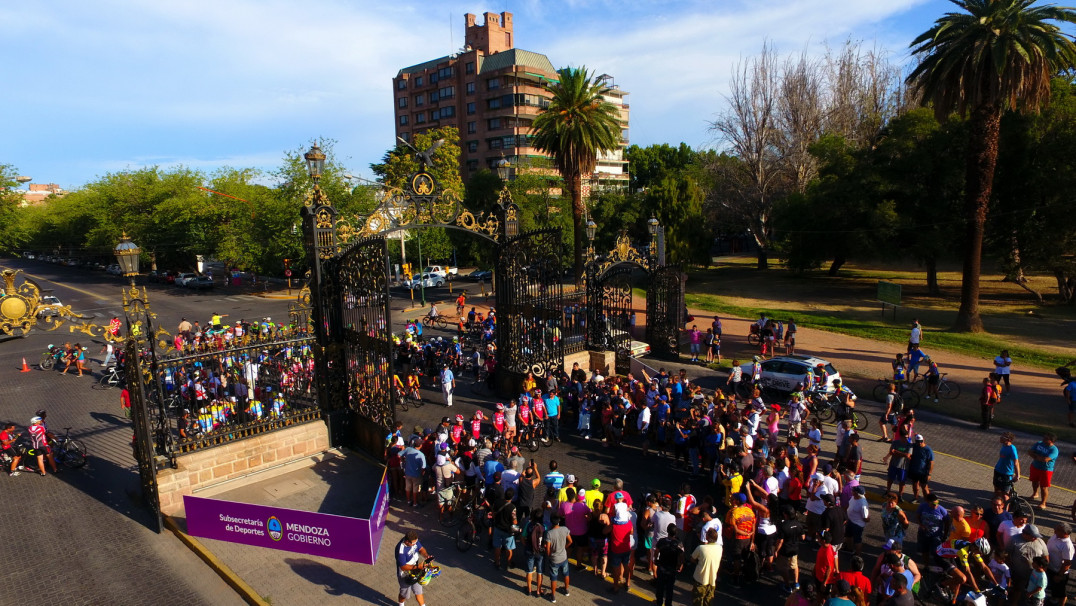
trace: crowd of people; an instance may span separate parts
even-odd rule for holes
[[[927,591],[948,600],[1005,595],[1009,604],[1040,604],[1048,591],[1062,605],[1074,550],[1068,524],[1057,524],[1049,541],[1008,503],[1016,494],[1009,487],[1020,479],[1020,458],[1009,434],[1002,435],[1002,452],[992,480],[996,489],[989,512],[972,503],[944,503],[930,487],[937,461],[913,409],[896,406],[888,397],[880,424],[885,430],[885,486],[876,483],[872,492],[885,495],[880,506],[870,504],[864,484],[862,436],[844,419],[831,429],[812,414],[799,390],[778,402],[765,402],[754,377],[741,377],[751,387],[746,398],[737,389],[704,391],[683,371],[608,377],[573,367],[540,380],[528,375],[517,398],[495,406],[493,414],[449,415],[435,428],[414,427],[408,435],[401,424],[385,440],[393,494],[414,507],[436,502],[439,515],[450,513],[457,500],[475,494],[493,519],[487,535],[495,564],[514,562],[526,579],[527,592],[541,596],[546,577],[551,600],[569,591],[570,555],[577,572],[612,578],[611,592],[629,589],[642,573],[651,579],[660,604],[671,604],[673,583],[690,568],[695,604],[710,604],[719,576],[732,587],[748,586],[767,573],[776,579],[787,605],[908,604]],[[630,493],[622,479],[586,479],[552,459],[543,465],[520,454],[521,439],[538,423],[553,441],[574,427],[580,437],[599,439],[604,447],[638,449],[632,456],[661,456],[685,476],[675,492]],[[1057,451],[1050,434],[1029,450],[1031,483],[1040,508],[1046,506]],[[892,388],[921,370],[927,378],[940,375],[933,360],[914,355],[919,343],[895,361]],[[868,522],[876,517],[882,522],[881,553],[872,563],[864,556]],[[809,573],[800,574],[800,560],[814,564]]]

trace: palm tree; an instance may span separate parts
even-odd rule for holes
[[[1032,6],[1036,0],[949,0],[965,12],[950,12],[935,21],[935,25],[911,42],[912,54],[921,58],[919,63],[906,80],[920,96],[924,104],[932,104],[937,118],[942,122],[953,111],[969,117],[969,143],[966,164],[965,204],[966,237],[960,306],[954,330],[968,332],[983,331],[979,308],[981,257],[984,228],[997,159],[1000,121],[1004,111],[1036,112],[1049,101],[1051,77],[1076,66],[1076,48],[1071,37],[1061,32],[1055,22],[1076,23],[1076,11],[1054,5]]]
[[[575,271],[577,283],[581,278],[583,265],[584,209],[582,197],[582,177],[591,173],[595,169],[598,153],[616,150],[620,145],[621,139],[618,107],[603,98],[609,89],[591,76],[585,67],[558,69],[559,81],[546,87],[552,95],[549,105],[535,118],[532,127],[535,134],[533,147],[550,155],[557,170],[562,176],[570,191],[573,214]]]

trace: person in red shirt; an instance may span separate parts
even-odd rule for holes
[[[547,418],[545,404],[540,390],[535,391],[535,396],[532,400],[532,410],[536,421],[543,421]]]
[[[481,435],[481,426],[483,419],[483,413],[479,410],[475,412],[471,421],[471,432],[472,436],[475,440],[479,440]]]
[[[456,415],[455,420],[455,424],[451,427],[449,437],[453,445],[460,445],[464,431],[464,419],[462,415]]]
[[[503,435],[506,429],[505,422],[504,406],[501,402],[496,405],[496,410],[492,419],[492,423],[496,434]]]
[[[8,422],[4,426],[3,431],[0,431],[0,450],[12,458],[12,461],[9,472],[9,476],[16,476],[20,475],[18,468],[21,458],[21,453],[15,447],[15,443],[19,436],[15,431],[16,424]]]
[[[839,577],[839,567],[837,557],[837,547],[831,544],[831,540],[828,532],[822,532],[820,542],[821,544],[817,553],[814,573],[816,578],[821,586],[825,587],[837,581]]]
[[[621,492],[628,507],[633,509],[633,502],[630,493],[624,489],[624,483],[622,479],[616,478],[614,481],[614,488],[611,492],[607,494],[603,503],[603,508],[607,514],[612,515],[614,506],[616,502],[615,495],[617,492]]]
[[[839,572],[838,579],[847,581],[851,587],[858,588],[862,591],[864,596],[870,596],[872,586],[869,578],[862,572],[864,568],[865,564],[863,560],[860,556],[856,555],[851,558],[851,571]]]

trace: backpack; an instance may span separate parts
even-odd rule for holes
[[[900,415],[899,414],[903,412],[904,408],[904,401],[902,397],[896,394],[895,395],[892,408],[892,413]]]
[[[1002,387],[999,383],[995,383],[993,388],[995,393],[995,403],[1000,403],[1002,399]]]
[[[674,539],[670,540],[663,539],[660,543],[657,555],[657,566],[660,571],[666,573],[676,573],[680,565],[680,556],[683,550],[679,541]]]
[[[528,531],[528,540],[527,545],[528,549],[531,553],[538,554],[544,553],[544,534],[545,530],[542,524],[532,522]]]
[[[745,583],[753,583],[759,580],[761,569],[761,561],[757,551],[748,551],[743,559],[742,572],[742,578]]]

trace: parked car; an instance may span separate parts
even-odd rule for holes
[[[489,282],[492,278],[493,272],[489,270],[477,270],[468,274],[467,279],[475,282],[484,281]]]
[[[450,276],[454,276],[458,274],[458,268],[448,266],[432,265],[424,268],[422,273],[427,274],[435,275],[447,280]]]
[[[196,273],[184,272],[186,273],[179,273],[174,279],[173,283],[177,286],[186,286],[188,281],[198,276]]]
[[[39,317],[46,317],[58,315],[59,309],[63,307],[62,302],[55,296],[49,295],[41,296],[41,302],[38,308],[37,315]]]
[[[184,284],[185,287],[192,289],[210,289],[214,287],[213,280],[207,276],[203,275],[200,275],[187,280]]]
[[[118,276],[122,274],[122,270],[118,264],[111,264],[106,267],[106,272],[110,274]]]
[[[808,371],[818,376],[817,366],[822,363],[828,376],[826,388],[827,392],[833,390],[832,382],[836,379],[840,379],[840,375],[833,365],[827,361],[816,357],[801,355],[775,357],[771,359],[762,361],[762,367],[761,380],[763,387],[782,392],[790,392],[795,389],[796,385],[802,383]],[[743,372],[744,381],[751,381],[753,361],[740,365]]]
[[[444,278],[435,274],[422,274],[421,279],[413,277],[410,281],[405,281],[405,287],[413,289],[414,288],[419,288],[420,286],[428,288],[437,287],[441,287],[445,282]]]

